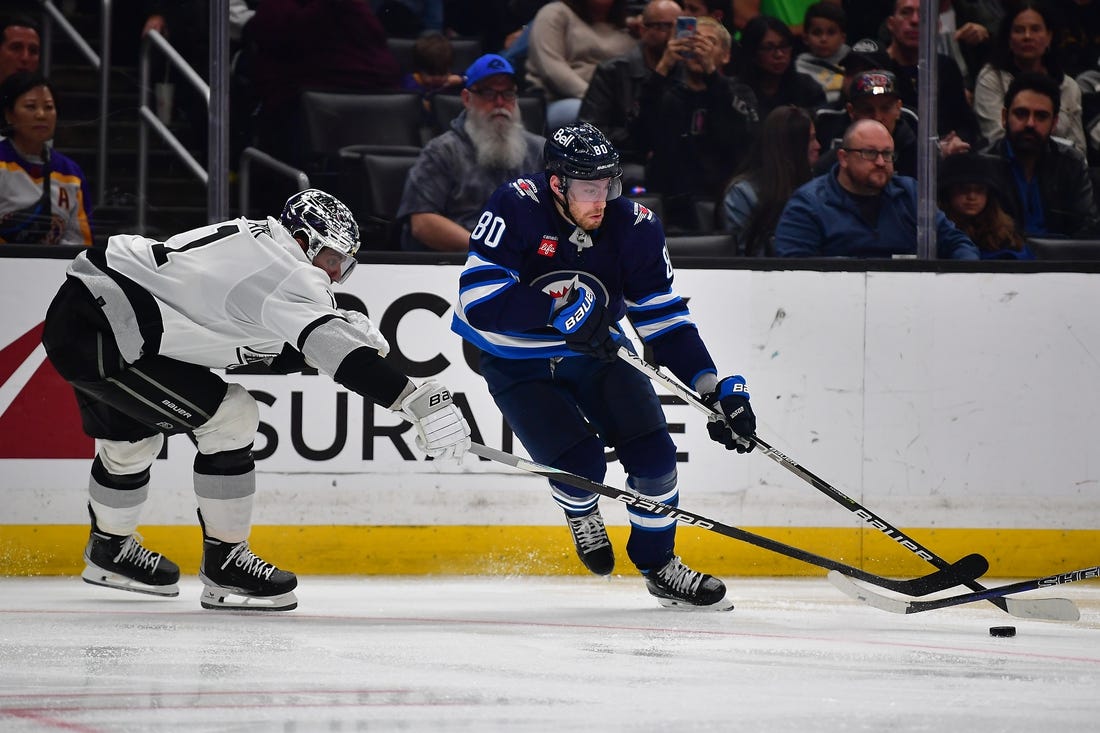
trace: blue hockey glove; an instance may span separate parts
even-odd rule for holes
[[[730,450],[735,450],[739,453],[750,452],[756,445],[749,438],[755,434],[756,420],[749,401],[749,394],[744,378],[739,374],[719,380],[714,391],[703,395],[702,400],[725,416],[725,420],[713,416],[708,423],[708,431],[712,439]]]
[[[597,301],[590,290],[578,285],[572,288],[565,302],[553,314],[551,325],[563,334],[567,345],[571,350],[591,356],[605,362],[614,361],[619,348],[618,333],[612,329],[614,322],[610,313],[602,304]]]

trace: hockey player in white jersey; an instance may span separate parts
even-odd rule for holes
[[[89,583],[164,596],[178,596],[179,567],[172,561],[144,547],[136,530],[148,494],[150,468],[167,434],[190,433],[195,440],[194,486],[204,541],[200,570],[203,608],[295,609],[296,576],[261,559],[248,547],[256,473],[251,449],[258,425],[257,403],[241,385],[227,383],[210,369],[263,361],[282,373],[312,366],[350,390],[401,414],[416,427],[418,446],[432,457],[461,457],[469,444],[470,429],[447,389],[430,380],[417,386],[383,359],[390,346],[365,315],[338,309],[330,284],[346,280],[355,265],[360,233],[349,210],[332,195],[312,188],[290,197],[279,219],[226,221],[178,234],[161,243],[138,235],[113,235],[105,248],[82,252],[74,261],[46,316],[43,342],[52,363],[75,390],[85,432],[96,440],[97,453],[91,468],[89,508],[92,524],[82,577]]]

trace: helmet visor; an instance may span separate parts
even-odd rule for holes
[[[567,194],[570,199],[579,203],[589,203],[612,200],[621,196],[622,186],[621,177],[617,177],[591,180],[567,178]]]
[[[354,256],[329,247],[323,247],[311,263],[325,271],[333,282],[343,283],[347,280],[356,264],[356,260]]]

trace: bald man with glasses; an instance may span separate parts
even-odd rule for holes
[[[812,180],[795,191],[780,217],[776,230],[774,246],[777,257],[830,257],[885,258],[911,256],[916,254],[916,181],[911,177],[894,175],[896,153],[893,138],[883,123],[866,118],[855,122],[847,129],[837,154],[837,162],[827,173]],[[941,259],[977,260],[980,254],[972,241],[937,210],[935,220],[937,239],[937,256]]]

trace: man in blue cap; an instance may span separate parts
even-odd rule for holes
[[[507,60],[497,54],[486,54],[477,59],[465,72],[465,87],[461,93],[464,109],[452,122],[449,130],[430,141],[421,152],[407,179],[398,213],[398,219],[409,219],[403,235],[402,249],[410,251],[467,251],[469,236],[488,198],[497,187],[524,174],[543,169],[544,138],[529,132],[523,127],[517,101],[517,87],[514,69]]]

